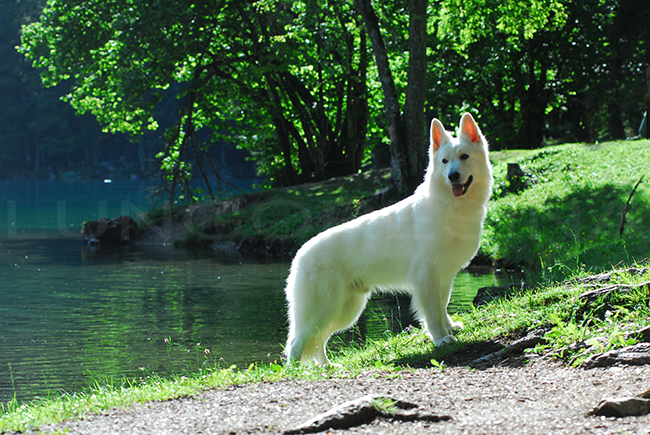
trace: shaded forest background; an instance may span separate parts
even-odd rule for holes
[[[390,0],[385,2],[308,0],[295,2],[276,0],[246,1],[117,1],[0,0],[0,149],[0,176],[7,178],[84,178],[164,176],[173,195],[185,191],[190,199],[214,178],[253,177],[256,171],[265,184],[283,186],[357,172],[360,168],[391,166],[394,179],[404,177],[401,189],[410,189],[419,180],[426,161],[427,124],[436,116],[451,130],[464,110],[474,114],[494,149],[535,148],[563,142],[591,142],[635,136],[645,109],[645,68],[650,59],[650,6],[646,0],[533,0],[529,2],[477,0],[455,1]]]

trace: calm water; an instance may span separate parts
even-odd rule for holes
[[[5,182],[0,194],[0,403],[15,397],[24,401],[62,390],[74,391],[89,385],[95,378],[135,376],[151,373],[168,374],[195,371],[202,365],[245,366],[254,361],[279,360],[286,333],[283,287],[289,265],[287,261],[248,258],[237,254],[212,251],[190,251],[168,247],[126,247],[111,251],[83,249],[78,230],[83,220],[128,213],[133,215],[148,208],[146,184],[141,182],[105,183],[95,182]],[[398,330],[414,322],[409,313],[407,297],[386,296],[372,300],[359,323],[359,331],[366,336],[380,336],[387,329]],[[469,303],[480,286],[501,284],[509,278],[465,273],[457,277],[452,310]]]

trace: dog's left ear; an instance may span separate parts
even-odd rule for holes
[[[471,142],[475,143],[481,140],[481,134],[480,130],[475,121],[470,113],[464,113],[460,121],[460,134],[462,134],[469,138]]]

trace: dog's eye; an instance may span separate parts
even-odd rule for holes
[[[445,164],[449,163],[448,162],[448,160],[446,159],[442,159],[442,163]]]
[[[461,160],[465,160],[469,158],[469,155],[467,154],[462,154],[460,157]]]

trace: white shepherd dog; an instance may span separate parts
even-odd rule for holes
[[[393,205],[324,231],[307,242],[300,248],[293,260],[285,291],[288,302],[290,326],[286,348],[290,362],[315,360],[320,365],[329,364],[325,348],[329,337],[335,332],[347,329],[355,323],[374,289],[381,291],[408,291],[412,296],[412,306],[436,346],[454,341],[453,331],[463,324],[452,322],[447,312],[453,279],[460,269],[468,264],[477,251],[492,185],[491,165],[488,159],[488,143],[471,115],[466,112],[461,119],[457,138],[451,137],[438,119],[432,119],[430,136],[430,161],[423,182],[411,196]]]

